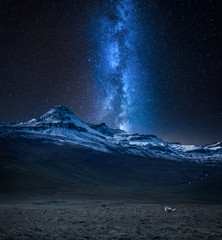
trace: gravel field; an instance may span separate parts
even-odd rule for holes
[[[218,240],[222,240],[222,205],[192,205],[194,204],[172,205],[177,209],[176,212],[168,213],[164,211],[164,205],[156,204],[112,204],[103,202],[95,204],[75,205],[71,206],[53,205],[46,205],[22,206],[16,208],[8,207],[1,207],[0,212],[0,240],[24,239],[55,239],[59,240],[66,239],[100,239],[98,240],[107,239],[131,240],[142,239],[146,240],[153,239],[170,239],[181,240],[185,239]]]

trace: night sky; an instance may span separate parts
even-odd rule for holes
[[[9,123],[29,120],[41,115],[56,105],[64,105],[70,108],[81,120],[91,123],[105,122],[110,127],[119,128],[132,133],[154,134],[166,141],[180,142],[187,144],[205,144],[222,140],[222,13],[222,1],[216,0],[174,0],[170,1],[162,0],[151,1],[133,0],[93,0],[89,1],[83,0],[48,1],[32,0],[1,0],[0,5],[1,18],[0,23],[1,42],[0,75],[0,123]]]

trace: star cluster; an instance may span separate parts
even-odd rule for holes
[[[146,74],[144,74],[138,54],[139,49],[142,36],[142,31],[140,25],[140,19],[137,12],[137,5],[131,0],[121,0],[108,2],[102,7],[102,12],[93,24],[97,26],[95,30],[95,40],[97,43],[95,50],[95,58],[94,67],[96,70],[96,74],[97,85],[101,94],[98,95],[99,113],[99,121],[103,121],[112,127],[121,129],[130,132],[138,130],[136,123],[136,121],[149,111],[146,107],[146,102],[148,101],[150,92],[142,86],[148,81]],[[148,123],[146,117],[145,124]]]
[[[0,123],[6,123],[24,121],[41,115],[56,105],[66,105],[83,121],[94,123],[104,122],[111,127],[118,128],[134,133],[154,134],[167,141],[177,141],[189,144],[203,144],[221,140],[222,136],[222,81],[222,62],[221,58],[222,48],[221,42],[222,34],[222,1],[206,0],[197,1],[191,0],[172,1],[158,0],[99,0],[87,1],[74,0],[60,1],[52,0],[14,1],[2,0],[0,4],[1,13],[0,30],[1,34],[0,83]]]

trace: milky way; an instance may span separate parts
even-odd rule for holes
[[[147,93],[147,89],[144,89],[144,79],[146,78],[146,74],[142,69],[138,56],[138,45],[142,36],[139,23],[139,17],[137,13],[137,5],[130,0],[110,1],[104,7],[103,11],[97,23],[97,31],[95,34],[97,42],[97,61],[95,62],[97,86],[101,90],[98,99],[98,104],[101,105],[98,117],[100,121],[104,121],[109,125],[129,132],[133,131],[134,125],[138,125],[137,120],[146,110],[145,105],[149,97]]]
[[[31,1],[5,1],[0,2],[1,10],[1,19],[0,24],[1,34],[0,49],[1,53],[0,64],[0,123],[23,122],[42,115],[52,107],[58,105],[64,105],[71,109],[77,117],[86,122],[96,124],[103,122],[113,128],[120,128],[132,133],[153,134],[164,140],[189,144],[206,144],[221,140],[222,132],[222,81],[221,41],[222,33],[221,25],[222,19],[222,1],[191,1],[184,0],[176,1],[154,0],[89,0],[43,1],[39,0]]]

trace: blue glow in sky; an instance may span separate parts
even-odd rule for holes
[[[138,55],[138,51],[141,47],[141,40],[143,36],[140,26],[140,16],[138,16],[136,3],[131,0],[121,0],[119,1],[108,1],[99,15],[97,23],[97,32],[95,33],[97,45],[96,51],[97,59],[94,65],[96,76],[97,86],[100,90],[98,96],[98,88],[97,91],[99,108],[98,121],[107,123],[111,127],[119,128],[128,132],[135,132],[145,128],[145,126],[141,126],[141,120],[144,120],[144,124],[149,124],[148,120],[150,112],[147,107],[147,103],[152,95],[147,90],[147,73],[143,71],[140,60]]]
[[[65,1],[24,1],[1,1],[2,31],[0,85],[0,123],[23,122],[42,115],[52,107],[58,105],[64,105],[71,109],[77,117],[86,122],[96,124],[103,122],[114,128],[121,128],[133,133],[153,134],[164,140],[189,144],[204,144],[221,141],[222,131],[222,93],[221,28],[222,17],[221,12],[221,1],[194,1],[182,0],[178,1],[142,0],[69,0]]]

